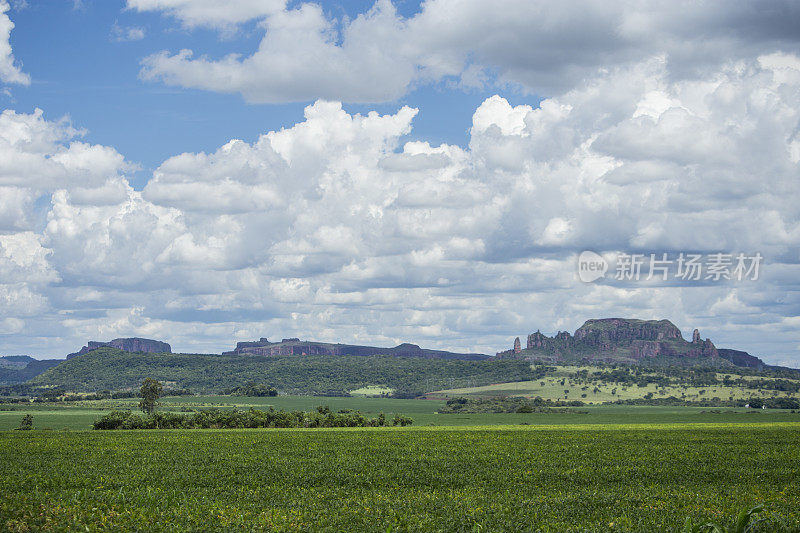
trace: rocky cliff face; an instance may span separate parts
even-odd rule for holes
[[[694,330],[692,342],[686,341],[677,327],[668,320],[647,320],[611,318],[589,320],[572,335],[565,331],[560,331],[553,337],[547,337],[539,331],[528,335],[526,350],[518,350],[516,342],[511,350],[496,354],[501,357],[523,357],[532,361],[540,360],[554,362],[590,362],[594,361],[635,363],[647,360],[677,361],[690,359],[716,365],[720,360],[719,352],[709,339],[702,341],[698,330]]]
[[[565,348],[570,346],[573,342],[573,338],[568,331],[559,331],[555,336],[551,338],[544,335],[538,330],[535,333],[528,335],[527,344],[526,349],[539,348],[552,348],[556,347]]]
[[[712,361],[720,356],[716,348],[710,340],[706,339],[698,344],[694,343],[687,347],[683,342],[674,343],[655,341],[645,341],[635,340],[631,342],[631,354],[636,359],[663,357],[690,358],[698,359],[707,358]]]
[[[108,342],[94,341],[88,341],[87,345],[77,352],[67,355],[67,359],[81,355],[102,347],[111,347],[130,352],[159,353],[171,353],[171,346],[167,343],[155,340],[139,338],[119,338]]]
[[[575,332],[574,338],[586,344],[606,349],[616,345],[629,344],[633,341],[660,341],[670,339],[682,339],[680,330],[668,320],[648,321],[632,319],[611,318],[607,319],[589,320]]]

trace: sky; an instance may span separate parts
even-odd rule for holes
[[[134,336],[165,340],[178,352],[221,352],[244,340],[287,337],[388,346],[410,341],[429,348],[495,353],[531,332],[573,331],[589,318],[671,319],[689,338],[694,327],[720,347],[743,349],[773,364],[800,365],[800,5],[791,1],[649,2],[466,0],[309,2],[276,0],[0,0],[0,354],[60,358],[92,340]],[[583,275],[587,256],[604,269],[596,280]],[[685,274],[687,257],[701,265],[697,276]]]

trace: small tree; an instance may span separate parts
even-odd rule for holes
[[[33,426],[33,417],[30,413],[23,416],[23,417],[17,430],[31,430]]]
[[[140,410],[149,415],[155,412],[157,405],[163,389],[162,383],[152,378],[146,378],[142,384],[140,391],[142,397],[139,403]]]

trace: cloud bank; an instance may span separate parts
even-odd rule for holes
[[[663,58],[667,75],[672,79],[699,79],[718,69],[733,58],[750,60],[779,51],[797,54],[800,49],[800,6],[793,1],[669,2],[648,1],[617,3],[588,0],[558,4],[501,0],[489,4],[480,0],[426,0],[413,17],[401,17],[390,0],[377,0],[370,10],[351,19],[333,17],[316,3],[289,4],[285,1],[237,2],[235,8],[205,0],[127,0],[130,10],[163,12],[179,19],[185,27],[212,27],[231,34],[239,24],[255,20],[264,34],[257,50],[235,50],[223,57],[196,56],[191,49],[158,52],[144,59],[141,77],[170,85],[241,94],[248,102],[271,103],[324,99],[351,102],[390,102],[421,85],[446,81],[468,86],[509,87],[524,94],[557,95],[611,69],[624,68],[655,57]]]
[[[494,352],[516,335],[535,330],[575,329],[585,318],[615,315],[673,319],[682,328],[698,327],[720,345],[747,348],[773,362],[798,363],[796,328],[800,316],[799,189],[800,58],[787,52],[725,62],[699,79],[675,76],[670,60],[664,55],[610,67],[535,106],[512,106],[501,96],[492,96],[475,110],[468,147],[404,141],[419,110],[401,106],[392,114],[350,114],[338,102],[319,100],[306,108],[304,120],[287,129],[267,132],[251,143],[234,139],[210,153],[182,153],[163,161],[141,192],[130,188],[126,176],[132,166],[112,147],[86,144],[71,124],[6,110],[0,117],[0,273],[0,332],[12,347],[23,338],[59,355],[91,338],[137,335],[166,339],[179,350],[219,351],[238,339],[286,336],[389,344],[409,339],[433,347]],[[586,248],[598,251],[761,252],[766,261],[760,280],[676,286],[667,282],[581,284],[574,271],[576,254]]]

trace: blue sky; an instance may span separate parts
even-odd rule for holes
[[[176,351],[221,352],[240,340],[287,337],[391,345],[407,341],[434,348],[494,353],[530,331],[573,331],[587,319],[614,316],[673,320],[687,335],[696,326],[719,346],[744,349],[773,363],[800,365],[800,201],[800,7],[794,2],[677,5],[643,0],[623,5],[590,0],[563,3],[463,0],[322,2],[179,0],[72,1],[0,0],[0,353],[60,357],[93,340],[136,335],[169,341]],[[621,254],[761,254],[764,260],[758,280],[614,279],[613,273],[588,283],[577,276],[577,257],[588,249],[612,261]]]
[[[304,106],[310,101],[282,104],[247,104],[239,94],[220,94],[201,90],[171,88],[139,79],[140,60],[157,51],[191,48],[199,54],[220,57],[232,52],[247,54],[257,48],[261,35],[254,21],[245,24],[235,33],[222,36],[210,29],[187,30],[176,26],[173,18],[154,13],[126,9],[126,1],[84,0],[77,5],[70,0],[40,1],[30,0],[25,7],[13,11],[15,29],[12,39],[15,55],[24,60],[24,69],[34,80],[29,87],[11,90],[11,96],[1,96],[3,105],[27,112],[41,107],[49,120],[69,116],[75,125],[88,130],[84,139],[93,143],[110,144],[143,169],[133,177],[133,186],[141,188],[158,165],[172,155],[187,151],[211,151],[234,137],[251,142],[264,132],[291,126],[302,119]],[[452,90],[452,80],[423,86],[394,101],[367,105],[347,101],[346,109],[353,113],[390,112],[403,105],[421,108],[408,139],[424,139],[437,144],[442,142],[464,145],[468,142],[472,111],[494,92],[491,88]],[[372,2],[319,2],[333,18],[354,17],[370,8]],[[537,104],[538,98],[511,90],[505,96],[515,103]],[[146,37],[138,40],[120,39],[114,28],[122,32],[132,28],[143,29]],[[419,2],[397,2],[398,12],[411,17],[419,11]]]

